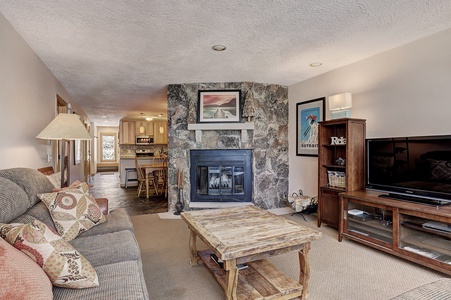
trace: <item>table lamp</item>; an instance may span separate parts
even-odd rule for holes
[[[328,97],[329,107],[330,112],[331,110],[331,119],[347,118],[351,117],[351,112],[350,108],[352,107],[352,94],[347,92],[345,93],[338,94],[331,96]]]

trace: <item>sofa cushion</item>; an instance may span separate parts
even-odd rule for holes
[[[77,238],[84,237],[93,236],[106,233],[110,233],[118,231],[127,230],[133,232],[133,225],[129,216],[127,213],[125,208],[117,208],[110,212],[106,217],[107,222],[101,224],[92,228],[91,229],[80,234]],[[47,207],[42,201],[28,210],[26,213],[11,221],[13,223],[30,223],[36,219],[40,220],[53,230],[56,231],[54,224]]]
[[[144,277],[142,271],[141,260],[137,260],[133,261],[128,261],[96,267],[99,277],[99,287],[93,289],[75,290],[71,290],[55,287],[53,288],[54,294],[54,298],[63,300],[66,299],[117,299],[126,300],[149,299]]]
[[[38,220],[35,220],[28,224],[0,224],[0,236],[16,248],[20,250],[29,256],[43,269],[54,285],[69,288],[85,288],[98,286],[98,280],[97,273],[89,262],[65,240],[48,228],[45,224]]]
[[[30,223],[34,220],[37,219],[43,222],[44,223],[54,231],[56,232],[56,229],[52,219],[50,215],[50,213],[47,207],[43,202],[40,202],[35,205],[29,209],[23,214],[16,218],[10,222],[8,223],[21,223],[26,224]]]
[[[82,254],[95,267],[102,265],[110,264],[124,261],[140,259],[140,250],[134,235],[131,231],[128,230],[118,231],[118,232],[102,234],[95,236],[79,237],[69,242],[70,244]]]
[[[0,177],[0,186],[2,187],[0,190],[0,223],[8,223],[18,216],[26,212],[30,205],[27,194],[25,192],[22,188],[12,181],[6,178]]]
[[[81,183],[78,188],[68,189],[62,190],[58,192],[39,194],[38,196],[46,205],[55,224],[57,231],[65,240],[70,241],[77,237],[81,233],[88,230],[93,227],[106,221],[105,217],[102,213],[94,198],[89,195],[89,186],[85,183]]]
[[[80,234],[77,239],[83,237],[93,236],[106,233],[110,233],[124,230],[128,230],[133,232],[133,225],[129,216],[125,208],[117,208],[110,212],[106,217],[107,222],[101,224],[92,228],[91,229]]]
[[[12,299],[35,300],[43,300],[52,299],[52,285],[49,279],[43,270],[29,257],[17,249],[16,249],[0,237],[0,271],[0,280],[1,284],[0,293],[0,299]]]
[[[0,170],[0,177],[6,178],[12,181],[22,188],[28,196],[29,204],[29,208],[41,200],[36,196],[40,193],[44,193],[51,192],[54,188],[53,184],[49,181],[45,175],[34,169],[26,168],[13,168],[7,169]],[[20,214],[18,214],[13,217],[16,217]]]

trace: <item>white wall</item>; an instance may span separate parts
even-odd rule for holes
[[[47,160],[47,141],[39,140],[35,136],[56,116],[56,94],[60,95],[65,101],[72,104],[74,110],[86,120],[86,116],[83,112],[74,102],[65,89],[28,45],[17,33],[5,18],[0,13],[0,108],[0,169],[20,167],[38,168],[55,164],[53,160],[50,164]],[[83,165],[71,166],[71,180],[83,178]]]
[[[344,92],[351,92],[353,97],[352,117],[367,119],[367,137],[372,137],[445,134],[451,134],[451,29],[433,35],[330,72],[302,82],[289,86],[289,160],[290,164],[289,175],[289,189],[290,193],[302,188],[305,194],[312,195],[318,195],[317,162],[317,157],[304,157],[296,156],[296,103],[321,97],[325,97]],[[330,119],[326,103],[326,119]]]

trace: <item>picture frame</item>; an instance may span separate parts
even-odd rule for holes
[[[296,104],[296,156],[318,156],[318,122],[325,120],[325,97],[324,97],[301,102]]]
[[[198,90],[198,106],[197,123],[236,123],[241,122],[241,112],[240,108],[241,98],[241,90]]]

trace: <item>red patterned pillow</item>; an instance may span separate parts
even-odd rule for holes
[[[28,224],[21,224],[17,223],[11,224],[0,224],[0,237],[4,238],[6,241],[33,259],[45,272],[53,285],[68,288],[84,288],[95,287],[99,285],[97,273],[90,263],[75,249],[66,241],[39,220],[35,220]]]
[[[89,187],[87,183],[82,183],[76,188],[68,189],[64,189],[60,191],[51,193],[39,194],[38,196],[46,205],[49,210],[57,231],[65,240],[70,241],[77,237],[80,234],[88,230],[94,226],[102,223],[106,221],[106,217],[102,213],[98,205],[93,197],[89,195]]]

